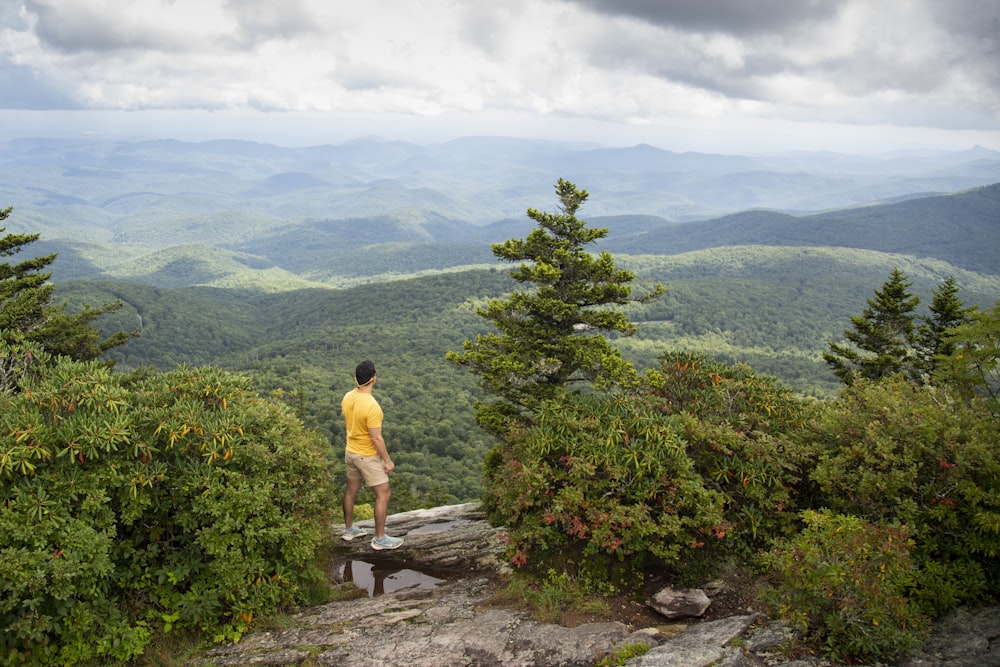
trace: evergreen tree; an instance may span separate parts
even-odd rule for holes
[[[0,340],[10,343],[29,341],[37,343],[48,352],[81,360],[96,359],[109,349],[120,345],[139,333],[119,331],[102,340],[102,332],[92,326],[97,317],[121,308],[121,302],[108,303],[96,309],[86,304],[79,313],[71,314],[66,311],[66,304],[55,306],[52,302],[54,286],[50,281],[51,273],[44,270],[56,260],[56,253],[30,259],[16,264],[0,263]],[[40,234],[18,234],[10,233],[0,237],[0,258],[13,256],[38,239]],[[0,223],[11,214],[12,207],[0,210]],[[0,227],[0,234],[7,230]]]
[[[40,272],[55,260],[56,254],[31,259],[12,266],[6,263],[0,265],[0,328],[6,341],[17,332],[26,333],[36,327],[44,318],[44,312],[51,300],[54,287],[47,282],[52,274]],[[0,238],[0,257],[9,257],[19,252],[25,246],[39,239],[40,234],[8,234]],[[9,207],[0,211],[0,221],[6,220],[13,208]],[[0,228],[1,233],[7,228]]]
[[[520,285],[532,285],[533,289],[515,290],[507,299],[494,299],[477,313],[495,326],[498,332],[478,335],[475,341],[465,341],[463,353],[450,352],[447,359],[476,373],[482,387],[502,400],[489,406],[477,405],[479,422],[489,430],[500,432],[504,417],[530,414],[539,401],[552,397],[560,388],[577,383],[619,383],[635,376],[634,370],[600,332],[616,332],[627,337],[636,329],[621,310],[606,307],[657,298],[664,291],[659,285],[648,295],[639,299],[630,298],[633,273],[616,268],[613,258],[607,251],[593,256],[585,247],[608,235],[607,228],[592,228],[575,216],[589,193],[560,178],[555,188],[559,203],[557,214],[528,209],[527,215],[538,224],[525,239],[513,239],[492,246],[493,255],[507,262],[525,262],[510,274]]]
[[[929,310],[929,316],[921,318],[922,323],[916,330],[916,348],[919,367],[923,380],[929,381],[935,371],[939,357],[950,357],[955,351],[956,343],[945,335],[947,331],[970,322],[976,307],[966,307],[962,301],[957,298],[958,287],[954,278],[950,277],[932,291],[933,297]]]
[[[835,374],[847,385],[852,384],[855,373],[866,379],[877,379],[905,372],[912,378],[918,376],[918,365],[914,357],[915,329],[914,312],[921,299],[907,291],[911,284],[903,273],[896,268],[889,278],[867,303],[862,315],[851,317],[852,329],[845,330],[844,334],[848,344],[829,342],[829,351],[823,354],[823,358],[832,368]]]
[[[939,384],[954,387],[969,401],[978,396],[984,399],[994,415],[1000,414],[1000,300],[994,306],[983,312],[975,311],[968,313],[968,320],[945,332],[943,337],[950,354],[937,356],[933,379]]]

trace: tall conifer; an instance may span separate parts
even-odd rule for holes
[[[912,377],[917,367],[914,351],[915,335],[914,312],[921,299],[908,291],[911,284],[903,273],[895,268],[888,279],[869,301],[861,316],[851,316],[852,328],[844,331],[847,343],[829,342],[829,351],[823,354],[823,358],[845,384],[851,385],[856,374],[868,379],[877,379],[904,372]]]
[[[575,216],[589,193],[560,178],[555,187],[560,206],[555,214],[530,208],[526,214],[538,224],[524,239],[512,239],[492,246],[493,255],[506,262],[525,262],[509,274],[519,283],[530,287],[514,291],[507,299],[494,299],[478,313],[496,327],[497,332],[478,335],[474,341],[465,341],[463,352],[450,352],[448,358],[454,363],[468,368],[479,376],[481,386],[502,400],[489,406],[479,405],[479,422],[489,430],[501,427],[496,418],[528,415],[540,401],[555,395],[559,388],[579,383],[612,384],[635,377],[635,370],[606,339],[601,332],[614,332],[626,336],[634,333],[635,327],[621,310],[608,307],[655,298],[663,293],[660,285],[641,299],[630,298],[633,273],[617,268],[610,253],[591,254],[586,247],[609,234],[607,228],[592,228]]]
[[[922,323],[917,327],[916,340],[919,367],[924,381],[929,381],[934,373],[940,356],[951,356],[956,348],[955,342],[945,335],[946,331],[970,322],[976,307],[966,307],[958,297],[958,287],[954,277],[949,277],[934,290],[932,301],[929,307],[930,315],[922,318]]]

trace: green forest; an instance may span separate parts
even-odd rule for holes
[[[510,292],[516,286],[505,268],[498,266],[376,282],[341,289],[311,288],[272,293],[203,287],[167,288],[112,281],[68,281],[57,284],[56,298],[75,305],[120,300],[124,307],[99,321],[106,331],[142,329],[141,336],[108,353],[122,369],[210,364],[249,375],[264,393],[279,393],[310,426],[328,438],[336,451],[343,445],[338,402],[352,386],[351,373],[360,359],[375,359],[380,369],[379,395],[386,411],[385,437],[398,455],[397,476],[418,491],[461,502],[479,497],[481,462],[492,441],[475,424],[472,405],[482,395],[473,378],[446,361],[445,353],[459,349],[463,341],[489,328],[474,310],[488,300]],[[660,282],[667,288],[663,297],[651,303],[622,306],[638,330],[630,337],[609,336],[627,358],[641,368],[652,367],[664,352],[693,351],[730,363],[741,362],[777,379],[804,397],[832,398],[841,384],[821,357],[829,341],[840,339],[851,315],[858,313],[873,290],[897,267],[912,278],[915,292],[928,301],[932,289],[951,274],[957,277],[964,302],[987,307],[1000,295],[1000,277],[961,270],[945,263],[865,250],[749,246],[716,248],[677,255],[615,255],[619,265],[636,273],[638,289]]]

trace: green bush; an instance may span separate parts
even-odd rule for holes
[[[668,566],[674,575],[689,580],[713,575],[712,570],[731,557],[748,558],[777,538],[795,533],[799,499],[816,457],[798,443],[808,407],[770,379],[758,376],[745,366],[728,366],[699,355],[663,354],[659,371],[649,371],[641,388],[609,394],[567,394],[541,408],[528,429],[509,432],[508,441],[486,458],[486,504],[496,522],[508,527],[509,553],[516,564],[569,569],[595,578],[608,577],[615,586],[643,581],[635,574],[649,566]]]
[[[838,512],[857,516],[872,522],[907,526],[915,544],[914,561],[925,573],[911,597],[922,602],[926,612],[935,616],[959,604],[974,603],[1000,591],[1000,564],[1000,453],[996,446],[997,421],[978,404],[969,405],[942,388],[914,385],[901,378],[873,382],[860,380],[820,410],[812,434],[824,453],[813,475],[823,494],[818,502]]]
[[[21,392],[4,395],[6,406],[0,420],[0,659],[10,664],[70,664],[101,657],[124,661],[141,653],[152,633],[194,628],[216,641],[237,640],[255,617],[301,601],[325,579],[316,563],[318,548],[328,538],[329,510],[333,505],[330,445],[306,430],[287,408],[254,394],[245,379],[211,368],[181,369],[168,373],[125,376],[94,362],[75,362],[60,358],[39,363],[35,373],[22,373]]]
[[[911,543],[905,529],[874,525],[853,517],[824,512],[803,512],[805,527],[796,537],[781,541],[767,555],[765,560],[775,578],[774,586],[762,596],[771,611],[789,620],[834,660],[857,659],[892,659],[900,653],[917,647],[928,629],[928,620],[904,594],[913,584],[914,571],[910,561]]]
[[[682,353],[668,353],[660,356],[660,370],[647,372],[648,396],[653,409],[672,416],[686,444],[686,450],[705,486],[719,493],[724,499],[726,540],[714,543],[741,557],[749,557],[775,539],[792,534],[798,529],[797,516],[809,472],[815,464],[815,454],[797,441],[807,414],[807,405],[773,380],[756,374],[746,364],[727,365],[701,355]]]
[[[591,395],[568,393],[546,404],[536,415],[535,425],[493,452],[487,461],[487,504],[495,520],[507,527],[508,554],[516,565],[543,572],[551,567],[596,580],[606,580],[627,590],[643,582],[636,574],[652,563],[672,563],[696,557],[707,540],[722,539],[722,497],[703,486],[686,453],[682,439],[673,431],[667,418],[626,395]]]

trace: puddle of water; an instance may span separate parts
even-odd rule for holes
[[[367,590],[370,598],[408,588],[432,589],[446,580],[421,572],[407,568],[398,563],[386,562],[379,562],[373,563],[354,559],[345,561],[341,566],[339,573],[342,581],[351,582],[360,588]]]

